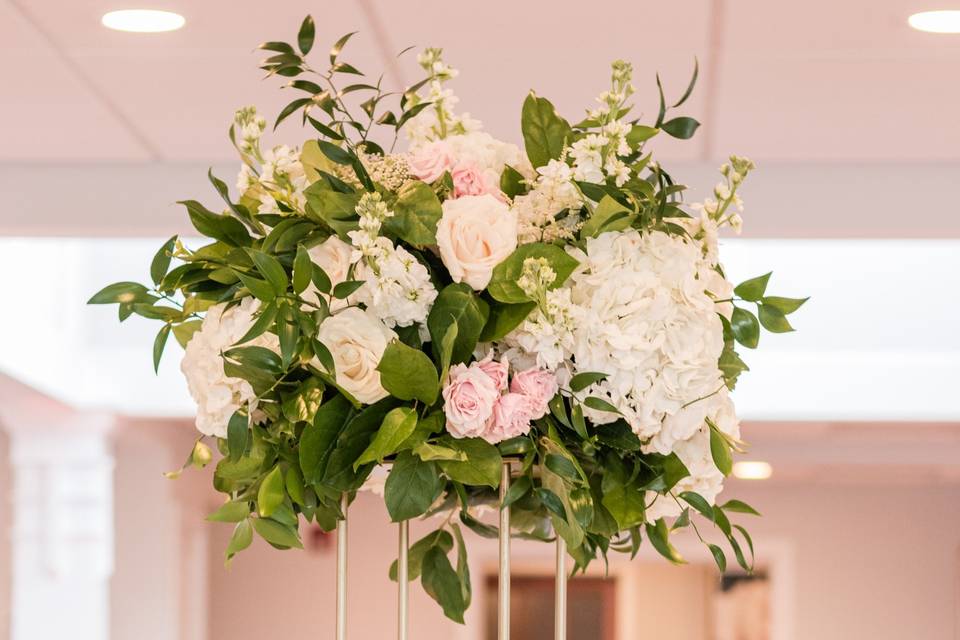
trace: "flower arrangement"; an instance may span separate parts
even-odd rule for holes
[[[417,56],[425,78],[398,95],[370,82],[341,55],[352,33],[333,45],[325,71],[306,62],[314,41],[314,21],[305,19],[295,43],[265,42],[267,75],[289,78],[288,88],[305,93],[281,110],[276,125],[295,115],[317,135],[299,147],[261,147],[266,123],[252,106],[238,110],[229,133],[242,161],[235,200],[222,180],[208,176],[224,204],[218,213],[193,200],[183,201],[194,227],[210,242],[190,250],[175,236],[164,244],[151,263],[152,286],[122,281],[104,288],[89,302],[118,304],[121,321],[133,314],[163,321],[152,351],[156,368],[171,332],[186,350],[181,367],[197,407],[199,438],[184,467],[208,465],[218,449],[213,485],[228,498],[209,520],[236,523],[226,560],[249,545],[255,532],[276,548],[300,547],[300,519],[331,531],[341,517],[340,497],[368,488],[381,491],[392,521],[437,515],[437,529],[411,547],[410,570],[451,619],[462,621],[471,591],[461,525],[485,537],[498,532],[479,517],[482,506],[511,507],[514,536],[544,540],[562,536],[578,570],[611,551],[636,554],[644,536],[669,561],[683,562],[670,540],[671,532],[691,526],[724,571],[726,552],[696,525],[699,517],[710,523],[746,569],[750,535],[727,514],[757,512],[741,501],[716,502],[735,453],[743,448],[730,392],[746,367],[736,348],[756,348],[761,326],[774,333],[793,330],[786,317],[806,300],[767,295],[769,273],[734,286],[725,277],[717,249],[721,229],[741,229],[740,186],[755,165],[737,156],[724,165],[712,199],[687,206],[683,187],[654,159],[649,148],[658,135],[688,140],[700,124],[690,117],[666,117],[689,98],[697,73],[679,99],[669,105],[658,77],[660,109],[651,125],[631,119],[632,69],[626,61],[613,63],[611,86],[576,125],[559,116],[550,101],[531,93],[522,104],[523,148],[497,140],[458,107],[448,82],[458,75],[433,48]],[[514,459],[513,481],[501,502],[497,494],[504,459]],[[404,135],[407,151],[393,150]]]

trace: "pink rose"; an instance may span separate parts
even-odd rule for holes
[[[450,368],[448,378],[442,393],[445,402],[444,407],[447,430],[454,438],[485,437],[492,423],[493,409],[501,395],[492,378],[475,363],[469,367],[463,364],[457,364]]]
[[[443,140],[436,140],[423,145],[414,150],[408,158],[408,165],[412,174],[421,180],[431,183],[437,180],[447,171],[451,170],[457,162],[452,149],[448,143]]]
[[[453,187],[452,197],[457,198],[469,195],[480,195],[489,194],[504,202],[505,200],[504,194],[499,190],[498,177],[491,169],[480,169],[477,165],[467,162],[461,162],[456,165],[451,172]]]
[[[508,363],[505,361],[494,361],[492,351],[483,359],[475,364],[492,379],[498,391],[506,391],[508,384]]]
[[[525,371],[515,374],[510,385],[510,392],[526,395],[532,402],[532,418],[536,419],[544,416],[549,410],[548,404],[558,391],[558,384],[553,373],[544,369],[532,368]]]
[[[529,433],[534,410],[533,401],[527,396],[520,393],[508,393],[500,397],[493,410],[493,429],[482,437],[492,444],[511,438]]]

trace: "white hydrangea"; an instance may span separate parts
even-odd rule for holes
[[[200,328],[187,344],[181,366],[181,370],[186,378],[189,391],[197,405],[196,426],[201,433],[222,438],[226,437],[229,418],[239,409],[245,407],[251,413],[256,412],[256,395],[248,381],[225,375],[221,353],[235,346],[237,341],[243,337],[254,323],[259,304],[254,298],[244,298],[241,303],[228,308],[226,303],[215,305],[208,310]],[[274,334],[265,333],[244,346],[259,346],[278,351],[278,340]]]
[[[690,406],[687,410],[697,407],[694,415],[683,418],[688,427],[692,427],[691,435],[672,444],[672,449],[684,464],[691,475],[680,480],[672,491],[673,495],[659,496],[654,492],[647,491],[646,496],[647,503],[653,502],[647,509],[646,516],[649,521],[654,521],[661,517],[675,517],[681,514],[682,507],[674,497],[685,491],[692,491],[698,493],[712,505],[723,488],[724,477],[713,461],[710,446],[710,432],[706,422],[707,418],[723,433],[739,441],[740,433],[740,425],[732,402],[726,390],[723,389],[712,397]]]
[[[581,316],[572,355],[577,371],[598,371],[608,374],[607,379],[593,386],[588,392],[607,400],[617,407],[636,434],[646,441],[668,427],[665,418],[679,412],[684,405],[715,392],[724,384],[717,363],[723,348],[722,326],[713,299],[706,293],[701,276],[707,269],[695,244],[658,231],[643,235],[632,230],[623,232],[608,232],[587,241],[586,252],[575,249],[569,251],[581,263],[570,279],[573,303],[579,307]],[[589,418],[599,424],[617,420],[617,414],[586,409]]]

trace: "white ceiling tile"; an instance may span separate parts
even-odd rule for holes
[[[4,59],[2,87],[0,91],[0,140],[0,160],[88,160],[113,159],[140,160],[149,158],[148,150],[113,116],[108,107],[58,55],[11,4],[0,4],[0,55]]]

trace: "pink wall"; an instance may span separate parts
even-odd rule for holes
[[[777,590],[784,596],[775,614],[787,631],[779,637],[800,640],[903,639],[946,640],[954,638],[957,608],[957,552],[960,539],[960,490],[954,486],[856,486],[815,483],[804,486],[740,485],[734,491],[766,514],[751,526],[762,562],[770,562]],[[223,570],[219,557],[211,555],[211,640],[283,636],[332,638],[334,552],[319,555],[301,552],[279,552],[259,543],[237,558],[231,571]],[[377,498],[366,495],[352,512],[351,535],[350,638],[371,638],[394,634],[395,586],[386,579],[386,569],[395,555],[395,537]],[[447,622],[416,585],[413,591],[411,635],[420,640],[483,637],[476,632]],[[516,544],[514,565],[549,566],[549,548]],[[665,622],[689,614],[691,603],[676,599],[675,608],[646,612],[637,602],[627,602],[639,618],[659,614]],[[474,582],[494,558],[490,544],[471,535],[469,542],[477,567]],[[643,559],[634,566],[633,590],[644,593],[658,571],[645,571]],[[216,527],[213,540],[214,555],[226,544],[228,527]],[[620,623],[619,627],[644,635],[660,624]],[[683,545],[688,558],[706,560],[701,550]],[[483,603],[475,600],[471,615],[478,624]]]

